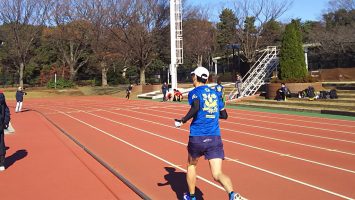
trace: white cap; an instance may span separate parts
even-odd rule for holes
[[[197,76],[207,80],[209,76],[209,72],[206,68],[199,66],[201,67],[197,67],[192,73],[191,71],[191,74],[195,74]]]

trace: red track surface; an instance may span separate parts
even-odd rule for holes
[[[227,158],[223,166],[225,173],[232,178],[236,190],[249,199],[350,199],[355,197],[355,121],[341,120],[251,111],[228,109],[229,119],[221,122],[222,134]],[[181,117],[189,110],[187,105],[146,101],[131,101],[108,97],[78,97],[74,98],[31,100],[25,102],[25,107],[40,111],[124,176],[152,199],[174,199],[181,198],[182,193],[188,191],[185,180],[186,146],[188,138],[188,123],[179,129],[174,128],[172,119]],[[130,192],[115,188],[112,184],[108,187],[98,187],[87,192],[90,178],[93,173],[85,173],[78,168],[72,171],[60,170],[55,172],[87,184],[80,185],[68,196],[59,199],[77,199],[75,195],[87,195],[93,199],[105,199],[105,192],[109,191],[106,198],[111,199]],[[198,197],[205,199],[226,199],[227,195],[211,177],[207,161],[201,160],[198,166]],[[50,134],[56,139],[64,140],[62,135],[47,123],[42,120],[34,123],[34,111],[13,115],[15,128],[38,132],[43,135]],[[50,168],[75,165],[75,159],[71,160],[70,152],[56,154],[61,161],[51,164]],[[11,173],[12,168],[16,168],[17,162],[7,170],[5,175],[0,174],[0,193],[3,188],[2,176],[8,176],[20,181],[20,175]],[[38,145],[37,150],[48,151],[50,158],[58,148]],[[33,177],[33,184],[40,186],[43,179]],[[48,171],[37,172],[44,178],[54,172]],[[59,186],[54,184],[49,193],[57,191]],[[40,131],[44,126],[53,131],[49,132]],[[28,165],[36,165],[28,161]]]

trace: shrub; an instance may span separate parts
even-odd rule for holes
[[[308,72],[307,72],[302,44],[302,38],[300,24],[299,20],[292,20],[292,22],[286,26],[285,31],[283,35],[281,47],[280,58],[280,76],[281,80],[289,82],[290,81],[303,81],[308,80],[307,76]]]
[[[58,79],[56,85],[55,85],[55,84],[54,80],[52,80],[47,83],[47,87],[50,88],[55,88],[55,87],[56,86],[56,88],[61,89],[66,88],[72,88],[74,85],[73,81],[64,79]]]

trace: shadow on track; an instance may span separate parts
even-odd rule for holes
[[[15,153],[10,156],[6,157],[5,162],[5,167],[7,168],[14,164],[17,161],[22,159],[28,155],[28,152],[26,150],[22,149],[23,150],[19,150],[15,152]]]
[[[176,169],[172,167],[165,167],[165,170],[169,173],[163,176],[165,177],[166,183],[159,183],[156,185],[161,186],[165,186],[170,185],[171,188],[176,194],[177,199],[183,199],[183,194],[187,192],[188,192],[188,188],[186,180],[186,173],[184,172],[176,172]],[[196,187],[195,194],[196,198],[199,199],[204,199],[203,196],[203,194],[200,189]]]

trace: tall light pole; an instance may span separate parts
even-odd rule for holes
[[[179,64],[183,64],[183,51],[182,30],[182,7],[181,0],[170,0],[170,22],[171,44],[171,63],[169,69],[171,77],[171,81],[172,89],[177,89],[177,68]]]

